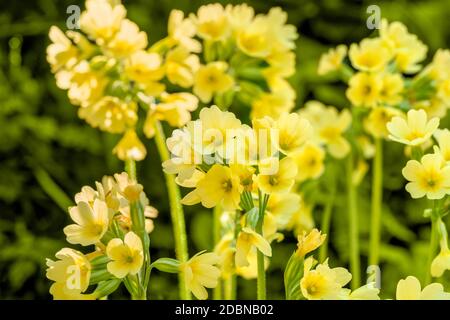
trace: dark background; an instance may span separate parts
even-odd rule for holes
[[[67,246],[62,229],[70,222],[66,209],[83,185],[92,185],[104,175],[122,171],[123,165],[110,154],[119,137],[101,132],[90,127],[76,116],[76,108],[69,103],[65,92],[57,88],[45,57],[45,50],[49,42],[47,34],[51,25],[57,25],[65,31],[66,8],[73,4],[84,6],[82,1],[23,0],[19,1],[1,1],[0,8],[0,299],[49,299],[49,282],[45,277],[45,257],[52,258],[61,247]],[[356,42],[374,33],[366,28],[367,6],[375,3],[380,6],[382,15],[391,21],[399,20],[429,46],[428,62],[438,48],[448,48],[450,41],[450,0],[406,1],[365,1],[263,0],[246,2],[259,13],[266,13],[271,7],[280,6],[289,14],[289,22],[297,27],[300,35],[297,47],[297,74],[290,80],[297,92],[297,107],[312,98],[340,107],[348,106],[343,85],[316,76],[317,62],[321,53],[338,44]],[[386,152],[384,176],[386,206],[383,213],[382,280],[382,295],[391,299],[398,279],[411,274],[421,277],[425,269],[428,233],[428,222],[422,216],[424,204],[419,201],[412,202],[403,189],[403,180],[400,173],[404,162],[401,147],[390,143]],[[152,204],[160,211],[151,237],[152,257],[173,256],[173,244],[166,192],[158,155],[153,141],[145,140],[148,151],[147,159],[138,165],[138,175]],[[207,1],[124,1],[129,17],[148,33],[150,44],[166,35],[166,25],[170,10],[175,8],[191,13]],[[211,213],[199,206],[185,208],[191,255],[203,249],[211,249]],[[348,248],[344,194],[340,188],[330,236],[332,248],[330,262],[331,266],[347,266]],[[283,299],[282,270],[295,245],[295,238],[287,232],[285,241],[275,245],[268,276],[268,298]],[[367,259],[369,197],[370,179],[365,179],[359,190],[360,214],[363,268]],[[177,298],[176,276],[154,272],[151,281],[151,299]],[[239,280],[238,299],[255,299],[255,281]],[[326,195],[326,176],[317,183],[315,218],[320,221],[322,195]],[[118,291],[112,298],[126,298],[125,291]],[[219,1],[236,4],[240,1]]]

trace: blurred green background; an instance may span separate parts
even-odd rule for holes
[[[48,291],[50,283],[45,277],[45,257],[52,257],[62,246],[67,246],[62,229],[70,222],[66,208],[83,185],[92,185],[104,175],[122,171],[122,164],[111,155],[111,150],[120,137],[103,133],[90,127],[76,116],[76,108],[69,103],[65,92],[57,88],[45,57],[45,49],[49,42],[47,34],[51,25],[57,25],[65,31],[66,8],[73,4],[84,6],[83,1],[30,0],[26,1],[2,1],[0,5],[0,266],[0,299],[50,299]],[[350,44],[374,33],[366,28],[367,7],[372,4],[380,5],[382,17],[401,21],[429,46],[428,62],[437,48],[448,48],[450,43],[450,0],[398,1],[368,1],[263,0],[246,2],[258,12],[266,13],[273,6],[280,6],[289,14],[289,23],[296,25],[300,35],[297,48],[297,74],[291,80],[298,94],[297,107],[312,98],[340,107],[347,105],[342,85],[316,76],[317,60],[326,49],[341,43]],[[424,206],[418,201],[412,202],[404,190],[400,171],[405,161],[400,161],[403,149],[390,143],[386,152],[385,179],[385,209],[383,214],[382,289],[383,297],[392,297],[397,281],[408,274],[423,275],[427,247],[428,223],[422,216]],[[149,152],[146,160],[138,164],[139,177],[151,202],[160,212],[151,235],[152,259],[173,255],[173,243],[166,194],[158,156],[153,141],[145,140]],[[207,1],[178,0],[172,1],[140,0],[124,2],[129,17],[147,32],[151,43],[165,36],[167,19],[171,9],[177,8],[191,13]],[[204,249],[211,249],[211,213],[198,206],[186,208],[190,255]],[[348,251],[345,198],[338,193],[337,207],[333,217],[331,235],[331,266],[347,266]],[[274,245],[274,254],[268,274],[268,298],[283,299],[282,270],[295,245],[295,238],[288,233],[285,241]],[[366,267],[370,179],[366,179],[359,189],[360,199],[360,214],[363,267]],[[151,281],[153,299],[177,298],[176,276],[154,272]],[[320,222],[321,207],[320,203],[326,195],[326,176],[315,184],[314,200],[319,202],[313,215]],[[255,281],[239,280],[238,298],[243,299],[255,298]],[[112,298],[125,298],[124,292],[118,291]],[[220,1],[235,4],[240,1]],[[447,119],[443,126],[449,127]]]

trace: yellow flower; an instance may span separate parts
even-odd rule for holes
[[[172,83],[180,86],[184,88],[191,87],[194,83],[194,76],[198,69],[200,65],[199,59],[197,55],[190,54],[188,50],[181,46],[178,46],[172,50],[167,53],[165,61],[165,69],[168,80]]]
[[[290,51],[282,51],[274,49],[265,59],[269,66],[263,70],[263,75],[269,79],[279,77],[288,77],[292,76],[295,72],[295,66],[296,60],[295,53]]]
[[[346,92],[346,96],[354,106],[358,106],[373,107],[379,102],[380,98],[380,92],[382,88],[383,83],[379,74],[360,72],[352,76],[349,81],[349,87]]]
[[[83,294],[76,290],[69,290],[61,283],[56,282],[51,285],[49,292],[52,295],[54,300],[94,300],[97,298],[95,294]]]
[[[439,154],[427,154],[422,157],[421,161],[413,160],[408,161],[402,171],[403,175],[409,182],[406,186],[406,190],[410,193],[413,198],[420,198],[425,196],[429,199],[442,199],[446,194],[450,194],[450,166],[445,166]]]
[[[434,80],[440,81],[444,81],[450,77],[450,50],[446,49],[438,49],[434,55],[432,63],[425,68],[424,73],[430,77]]]
[[[276,193],[285,193],[289,191],[293,185],[295,181],[295,177],[297,176],[297,167],[295,162],[291,157],[287,157],[280,160],[272,158],[268,159],[268,165],[265,163],[259,163],[260,171],[256,179],[256,182],[261,191],[267,194]]]
[[[189,18],[193,21],[197,28],[197,34],[202,38],[206,40],[210,40],[214,41],[225,40],[230,34],[231,29],[230,27],[230,23],[228,20],[228,16],[225,11],[222,5],[218,3],[201,6],[198,10],[196,16],[192,13]]]
[[[253,247],[255,247],[266,256],[271,257],[273,252],[269,243],[265,238],[248,227],[243,227],[240,232],[237,239],[236,246],[235,262],[237,267],[244,267],[249,265],[247,258],[249,254]]]
[[[201,44],[197,40],[193,39],[196,32],[196,28],[194,24],[191,19],[185,19],[183,11],[177,10],[172,10],[169,17],[168,24],[168,31],[169,37],[177,42],[181,46],[190,52],[195,52],[197,53],[201,51]]]
[[[224,279],[229,279],[235,271],[234,264],[234,260],[235,250],[232,245],[235,236],[231,233],[226,233],[216,245],[213,251],[218,254],[220,258],[221,277]]]
[[[447,113],[448,105],[445,101],[436,96],[433,96],[429,98],[431,99],[417,101],[412,104],[413,109],[422,109],[427,113],[428,117],[432,118],[435,117],[443,118],[445,117]]]
[[[258,271],[257,256],[257,252],[256,250],[252,250],[248,253],[247,257],[248,265],[246,266],[242,266],[240,267],[236,266],[236,274],[242,277],[247,280],[256,279],[257,277]],[[269,258],[265,257],[264,258],[264,269],[267,270],[269,266],[270,262]]]
[[[273,215],[276,221],[278,229],[285,229],[294,213],[300,209],[300,204],[301,198],[298,194],[294,193],[284,193],[282,194],[274,194],[270,195],[266,208],[267,212]]]
[[[439,283],[433,283],[427,286],[422,290],[421,285],[419,281],[415,276],[409,276],[405,279],[403,279],[398,282],[396,292],[396,299],[399,300],[450,300],[450,293],[444,292],[444,287]]]
[[[403,89],[403,80],[401,74],[392,74],[389,73],[382,75],[382,86],[380,90],[379,95],[380,102],[384,103],[388,105],[395,105],[399,103],[402,99],[401,93]]]
[[[64,248],[56,253],[56,258],[60,260],[55,261],[48,259],[46,260],[47,268],[46,274],[47,278],[55,282],[50,290],[55,299],[61,299],[68,298],[69,296],[76,297],[88,289],[91,272],[91,265],[87,257],[80,252],[69,248]]]
[[[438,127],[440,122],[439,118],[433,118],[428,121],[426,112],[423,110],[409,110],[407,114],[407,119],[400,117],[395,117],[386,125],[389,132],[389,139],[411,146],[417,146],[423,143],[429,139]]]
[[[119,159],[124,161],[129,160],[142,161],[146,156],[147,152],[145,147],[139,139],[134,129],[128,129],[124,135],[117,145],[113,148],[113,154],[116,154]]]
[[[254,174],[256,170],[254,167],[244,165],[240,164],[230,164],[230,168],[233,175],[239,177],[240,183],[242,186],[244,191],[245,190],[250,192],[252,191],[254,186],[253,182]]]
[[[201,202],[204,207],[209,208],[214,207],[220,203],[225,210],[234,210],[239,208],[240,196],[243,190],[243,188],[238,177],[234,175],[229,167],[222,166],[216,163],[197,184],[197,188],[193,191],[198,197],[199,202]],[[183,204],[188,198],[189,194],[182,200]]]
[[[441,155],[444,161],[450,164],[450,130],[448,129],[437,129],[434,135],[438,143],[438,148],[434,147],[437,151],[437,153]]]
[[[383,19],[381,23],[380,34],[381,39],[391,51],[394,55],[394,60],[398,69],[403,72],[408,73],[414,73],[420,70],[419,62],[425,59],[427,51],[427,47],[414,35],[408,33],[407,29],[401,22],[394,22],[389,24],[387,20]]]
[[[301,150],[293,155],[292,156],[296,163],[298,168],[297,172],[298,172],[296,179],[299,181],[304,181],[308,179],[315,179],[321,176],[325,169],[324,163],[325,153],[322,148],[313,143],[307,143]]]
[[[86,107],[81,107],[78,111],[80,118],[84,119],[94,128],[98,127],[102,130],[112,133],[121,133],[134,126],[137,120],[137,107],[136,103],[132,101],[128,102],[125,102],[116,97],[106,96],[94,104]]]
[[[195,74],[193,92],[199,97],[202,102],[206,103],[210,102],[213,97],[215,93],[222,93],[226,91],[232,87],[234,82],[233,78],[226,73],[228,66],[225,62],[220,61],[218,62],[213,62],[206,65],[202,65]]]
[[[102,45],[113,37],[120,29],[122,21],[125,17],[126,13],[126,9],[121,4],[113,5],[109,1],[88,0],[86,3],[86,11],[83,12],[80,17],[80,28],[98,43],[96,44]]]
[[[402,112],[400,110],[390,107],[376,107],[370,111],[369,115],[365,118],[363,123],[365,130],[373,136],[377,138],[388,138],[389,133],[386,127],[387,123],[391,121],[393,117],[398,116],[402,116]]]
[[[191,120],[191,113],[197,109],[198,105],[198,101],[197,97],[189,93],[182,92],[170,94],[164,93],[160,96],[161,102],[156,105],[156,112],[163,115],[163,119],[167,121],[171,126],[176,127],[180,127],[184,125]]]
[[[265,79],[268,81],[270,92],[264,92],[259,97],[255,97],[252,103],[251,119],[258,119],[267,116],[277,119],[283,112],[288,112],[294,108],[296,93],[287,81],[279,77]]]
[[[446,248],[441,249],[440,253],[434,258],[432,262],[430,271],[432,276],[435,277],[441,277],[446,270],[450,270],[450,251],[448,247]]]
[[[147,38],[147,34],[144,32],[139,30],[139,27],[133,22],[129,20],[125,19],[121,23],[120,29],[115,35],[112,40],[108,43],[107,48],[115,55],[119,57],[124,57],[132,54],[137,51],[145,48],[148,43]]]
[[[230,4],[228,4],[225,9],[229,21],[233,32],[238,32],[247,28],[251,23],[254,17],[254,12],[253,8],[249,6],[245,3],[234,6]]]
[[[329,49],[329,51],[321,56],[318,67],[318,75],[324,75],[330,72],[339,70],[341,67],[344,59],[347,53],[347,46],[344,45],[340,45],[335,48]]]
[[[307,235],[306,231],[303,231],[302,235],[298,235],[298,241],[297,246],[296,255],[303,257],[307,254],[317,249],[324,242],[326,238],[325,234],[322,235],[321,233],[322,232],[317,229],[312,229]]]
[[[319,264],[313,271],[312,269],[314,262],[314,258],[310,257],[304,261],[304,273],[302,278],[300,281],[300,285],[301,291],[304,297],[309,300],[336,300],[342,298],[342,287],[344,286],[351,280],[352,276],[345,268],[329,268],[327,259],[323,264]]]
[[[267,24],[269,27],[269,39],[272,39],[273,43],[272,42],[273,48],[282,51],[291,50],[295,48],[295,41],[298,37],[297,28],[293,25],[287,25],[287,13],[283,11],[280,7],[271,8],[265,19],[267,19]]]
[[[355,68],[361,71],[369,71],[367,72],[379,71],[386,67],[388,63],[392,56],[389,49],[385,45],[381,39],[377,38],[373,38],[369,39],[363,39],[359,45],[355,44],[351,44],[349,51],[349,57],[352,64]]]
[[[97,102],[103,95],[103,91],[107,84],[107,79],[100,73],[92,69],[87,61],[84,60],[79,63],[69,72],[65,71],[61,71],[56,74],[57,81],[62,89],[69,89],[68,94],[71,103],[85,107]]]
[[[69,69],[75,65],[78,61],[78,57],[79,53],[77,47],[73,45],[71,41],[66,36],[57,26],[51,26],[49,33],[49,37],[52,42],[47,48],[47,60],[51,66],[53,73],[64,67]]]
[[[209,294],[205,288],[214,288],[218,285],[218,280],[221,274],[220,270],[216,265],[220,262],[220,258],[216,253],[210,252],[208,253],[200,252],[184,263],[180,263],[180,270],[184,272],[186,286],[194,295],[198,300],[206,300]]]
[[[161,64],[162,63],[161,58],[158,54],[154,53],[148,53],[145,51],[141,50],[137,51],[130,55],[126,61],[124,70],[126,75],[132,80],[136,82],[141,83],[155,82],[159,80],[163,77],[164,73]]]
[[[124,240],[117,238],[110,240],[106,249],[107,256],[113,261],[108,262],[107,269],[111,274],[118,278],[124,278],[129,274],[134,275],[138,273],[142,266],[144,258],[143,257],[143,249],[141,239],[133,232],[129,232],[125,235]]]
[[[69,225],[64,228],[64,232],[67,237],[67,241],[72,244],[79,244],[86,246],[98,243],[107,230],[109,225],[108,210],[106,203],[100,200],[95,200],[92,206],[85,202],[79,202],[76,206],[69,208],[69,213],[72,219],[76,224]]]
[[[268,20],[262,16],[257,16],[247,27],[240,30],[237,35],[237,45],[240,50],[251,57],[264,58],[268,56],[272,50],[273,44],[270,37],[269,32],[270,25],[268,24]]]
[[[337,109],[333,107],[325,107],[322,103],[315,101],[306,102],[305,108],[300,110],[299,113],[309,121],[315,130],[314,141],[320,145],[325,145],[329,153],[336,158],[344,158],[350,150],[350,144],[343,136],[344,132],[350,127],[352,119],[350,113],[346,108],[339,113]]]
[[[296,113],[282,113],[278,119],[275,123],[275,128],[278,133],[278,144],[280,151],[287,155],[289,155],[301,149],[304,144],[312,135],[313,130],[308,120],[302,118]]]

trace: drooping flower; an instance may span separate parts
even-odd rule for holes
[[[191,14],[189,17],[193,22],[197,29],[197,34],[202,38],[206,40],[210,40],[214,41],[225,40],[229,36],[231,31],[230,24],[228,20],[228,16],[225,11],[222,5],[218,3],[201,6],[197,11],[197,15]]]
[[[256,182],[261,191],[267,194],[276,193],[285,193],[289,191],[293,185],[295,181],[295,177],[297,176],[297,167],[294,160],[290,157],[286,157],[281,160],[274,158],[270,158],[266,161],[262,161],[259,165],[260,169],[260,175],[259,173],[256,179]]]
[[[385,67],[386,67],[388,63],[392,56],[390,50],[386,47],[384,43],[381,39],[377,38],[367,38],[363,40],[359,45],[355,44],[351,44],[349,51],[349,57],[353,66],[357,69],[361,71],[373,72],[374,71],[379,71]]]
[[[144,159],[147,153],[146,149],[142,142],[139,139],[134,129],[129,129],[124,135],[117,145],[113,148],[113,153],[116,154],[119,159],[124,161],[131,160],[140,161]]]
[[[296,113],[282,113],[278,119],[275,123],[275,128],[278,132],[278,144],[280,151],[287,155],[289,155],[299,150],[304,145],[306,141],[312,137],[312,132],[313,130],[308,120],[302,118]]]
[[[318,248],[325,240],[326,239],[326,235],[320,233],[322,232],[317,229],[313,229],[307,234],[304,230],[302,234],[298,236],[298,241],[297,246],[296,255],[302,257]]]
[[[344,45],[340,45],[335,48],[329,49],[329,51],[321,56],[318,67],[318,75],[324,75],[330,72],[339,70],[341,67],[344,59],[347,53],[347,46]]]
[[[117,238],[110,240],[106,248],[106,252],[108,256],[112,261],[107,263],[107,270],[117,278],[124,278],[129,274],[134,275],[138,273],[142,266],[144,258],[143,255],[143,248],[141,239],[133,232],[130,231],[125,235],[124,240]]]
[[[107,49],[115,55],[119,57],[125,57],[145,48],[148,44],[147,35],[145,32],[139,30],[139,27],[133,22],[129,20],[125,19],[121,23],[120,29],[114,36],[111,41],[107,45]]]
[[[365,130],[373,136],[377,138],[387,138],[389,134],[387,127],[387,123],[391,121],[394,116],[402,117],[402,112],[396,108],[388,107],[377,107],[372,109],[368,116],[364,120],[364,126]]]
[[[266,256],[272,256],[272,251],[271,247],[269,243],[265,238],[248,227],[243,227],[240,232],[237,239],[236,246],[235,262],[237,267],[244,267],[250,265],[247,258],[250,252],[254,247],[264,254]]]
[[[184,263],[181,263],[179,267],[185,276],[185,282],[187,287],[194,295],[197,299],[202,300],[207,299],[208,295],[206,288],[214,288],[218,285],[218,280],[221,274],[220,269],[215,265],[218,265],[220,261],[220,257],[216,253],[212,252],[204,253],[206,252],[200,252]]]

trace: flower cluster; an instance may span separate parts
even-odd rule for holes
[[[289,112],[294,106],[295,92],[285,79],[295,73],[295,55],[293,51],[298,35],[295,26],[286,24],[287,14],[279,8],[273,8],[266,14],[255,14],[254,9],[246,4],[223,6],[217,3],[201,6],[195,14],[190,14],[187,18],[180,10],[173,10],[170,15],[168,26],[168,36],[154,45],[165,58],[167,78],[182,88],[192,88],[194,94],[204,103],[209,103],[213,100],[215,104],[224,109],[229,107],[236,99],[252,107],[252,118],[260,118],[267,115],[276,118],[283,112]]]
[[[171,67],[165,63],[162,56],[148,47],[147,33],[139,30],[137,25],[126,17],[126,9],[120,2],[103,0],[86,0],[86,9],[80,16],[80,32],[71,31],[63,32],[55,26],[51,27],[49,37],[52,42],[47,49],[47,59],[55,76],[59,88],[68,90],[68,96],[72,104],[79,106],[78,115],[93,127],[114,134],[124,134],[113,152],[122,160],[142,160],[146,155],[146,149],[136,134],[140,108],[147,115],[143,130],[147,137],[153,137],[155,121],[166,120],[171,126],[180,127],[190,120],[190,112],[197,108],[198,100],[195,96],[186,92],[177,92],[173,94],[167,92],[166,74],[170,74]]]

